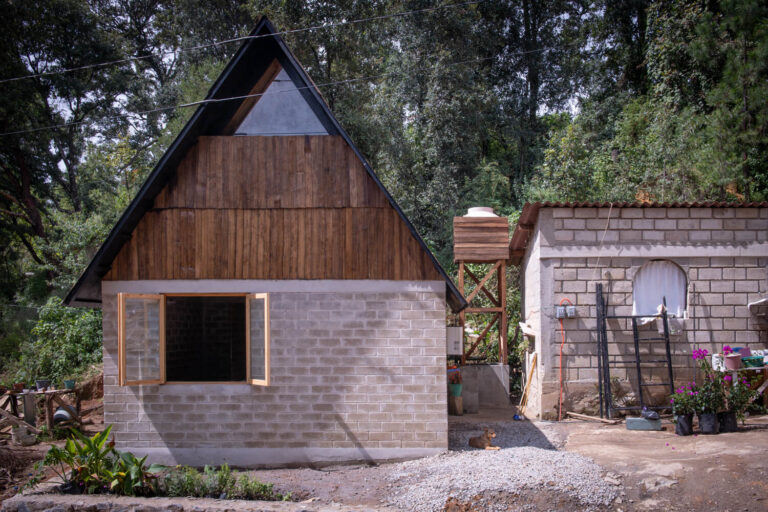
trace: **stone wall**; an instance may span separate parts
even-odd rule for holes
[[[577,306],[577,318],[563,320],[566,338],[563,354],[563,374],[566,410],[594,413],[597,407],[596,283],[602,283],[610,315],[632,315],[633,278],[642,265],[653,259],[666,259],[680,266],[687,276],[687,318],[672,323],[680,333],[671,337],[675,382],[684,382],[694,375],[690,352],[695,348],[704,348],[711,352],[720,352],[723,345],[748,345],[758,348],[768,347],[768,323],[751,315],[745,305],[768,295],[768,208],[542,208],[535,231],[540,236],[539,247],[529,247],[528,252],[539,256],[526,261],[525,286],[536,286],[541,298],[541,312],[533,311],[525,304],[525,315],[541,319],[540,380],[541,397],[537,412],[544,418],[556,417],[559,394],[559,348],[562,338],[559,321],[554,316],[554,305],[567,298]],[[611,373],[620,380],[628,399],[632,399],[636,388],[634,365],[626,364],[635,359],[631,324],[625,320],[610,320],[609,325],[609,356],[613,367]],[[664,359],[664,347],[663,343],[640,348],[644,358]],[[660,402],[668,392],[668,387],[646,387],[646,400]],[[667,382],[666,368],[643,373],[648,382]],[[640,329],[643,337],[658,336],[656,323]],[[539,273],[537,281],[526,278],[530,273]]]
[[[240,384],[173,384],[118,387],[117,382],[117,291],[152,293],[202,292],[205,284],[161,281],[123,282],[104,283],[103,298],[105,423],[112,424],[118,448],[150,454],[152,458],[166,463],[219,464],[225,461],[237,466],[255,466],[323,461],[387,459],[434,454],[447,449],[445,310],[445,282],[410,283],[389,281],[376,292],[375,282],[328,282],[324,292],[301,291],[322,288],[322,283],[248,282],[216,282],[208,286],[207,292],[269,291],[271,303],[271,385],[263,387]]]

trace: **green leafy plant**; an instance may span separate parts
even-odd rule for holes
[[[746,377],[736,377],[736,382],[733,382],[733,377],[730,375],[724,375],[725,391],[725,401],[727,409],[736,413],[737,418],[743,422],[745,417],[745,412],[750,404],[758,394],[756,390],[751,387],[749,381]]]
[[[118,452],[108,440],[112,427],[111,426],[89,438],[75,429],[70,429],[70,437],[62,447],[52,446],[41,464],[36,465],[36,473],[30,481],[30,486],[34,487],[41,481],[44,468],[49,466],[62,481],[62,492],[89,494],[113,492],[119,494],[135,496],[151,496],[157,494],[157,473],[166,468],[158,465],[147,466],[145,457],[139,459],[129,452]]]
[[[76,430],[72,430],[72,436],[61,449],[55,445],[50,448],[44,460],[44,464],[52,468],[63,481],[65,490],[69,492],[90,494],[104,492],[109,488],[110,479],[114,465],[114,453],[113,444],[107,441],[112,427],[108,426],[104,431],[96,434],[92,437],[88,437]]]
[[[154,464],[148,467],[146,464],[147,455],[139,459],[132,452],[115,452],[119,454],[114,467],[113,471],[109,472],[111,474],[110,489],[114,492],[125,495],[134,496],[154,496],[158,490],[158,478],[157,474],[164,470],[165,466]]]
[[[272,484],[262,482],[244,473],[232,471],[226,463],[219,468],[205,466],[202,473],[196,469],[188,466],[178,466],[168,471],[163,480],[160,492],[165,495],[173,497],[200,497],[279,501],[287,501],[291,499],[290,493],[284,494],[275,492]]]
[[[61,440],[67,439],[70,434],[70,429],[66,428],[54,427],[50,432],[46,424],[40,427],[40,433],[37,438],[42,441]]]
[[[191,497],[204,496],[201,492],[203,484],[200,472],[194,468],[187,466],[177,466],[168,472],[163,481],[163,494],[173,497]]]

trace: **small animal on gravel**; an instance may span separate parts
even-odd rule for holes
[[[477,437],[471,437],[469,440],[469,444],[471,447],[488,450],[498,450],[501,448],[498,446],[492,446],[492,439],[496,437],[495,431],[485,428],[482,435]]]

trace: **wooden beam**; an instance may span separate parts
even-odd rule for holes
[[[482,314],[501,313],[504,309],[500,307],[480,308],[465,308],[462,313],[471,314]]]
[[[483,287],[482,291],[491,302],[497,306],[501,305],[498,299],[491,294],[487,289]],[[475,283],[479,285],[480,281],[472,271],[465,267],[463,268],[467,274]]]
[[[467,352],[465,357],[470,357],[479,344],[486,336],[495,323],[499,320],[499,314],[496,314],[494,317],[485,328],[481,333]]]
[[[621,423],[622,420],[616,420],[606,419],[598,417],[581,414],[568,411],[565,413],[569,416],[579,419],[593,421],[598,421],[604,423],[613,425]]]
[[[282,67],[277,59],[274,59],[262,76],[250,91],[247,98],[244,99],[234,115],[222,132],[227,135],[233,135],[235,131],[239,126],[253,107],[259,100],[263,94],[282,69]]]
[[[537,353],[534,354],[523,395],[521,398],[520,409],[520,413],[524,414],[526,409],[527,403],[530,387],[532,380],[533,374],[536,370],[537,357]]]
[[[475,296],[483,289],[485,285],[494,274],[497,269],[499,268],[503,261],[497,261],[494,265],[477,285],[475,288],[466,298],[467,303],[471,303]]]
[[[40,434],[40,430],[14,416],[8,412],[0,408],[0,417],[5,421],[7,421],[19,427],[24,427],[36,434]]]
[[[462,350],[461,363],[462,365],[466,364],[466,356],[464,340],[465,331],[465,327],[466,317],[465,310],[461,310],[459,314],[459,323],[461,327],[462,331]],[[463,261],[459,261],[459,271],[458,275],[459,283],[459,291],[463,297],[465,293],[465,283],[464,279],[465,265]]]
[[[498,271],[498,289],[500,300],[500,305],[503,310],[500,315],[500,335],[499,339],[500,359],[501,363],[506,365],[508,362],[508,321],[506,309],[506,262],[501,261]]]

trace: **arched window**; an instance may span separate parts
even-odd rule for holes
[[[633,315],[654,315],[658,313],[658,307],[666,298],[667,310],[668,314],[673,315],[678,318],[682,318],[686,309],[686,300],[687,282],[685,272],[673,262],[664,260],[654,260],[643,265],[635,275],[633,281]]]

